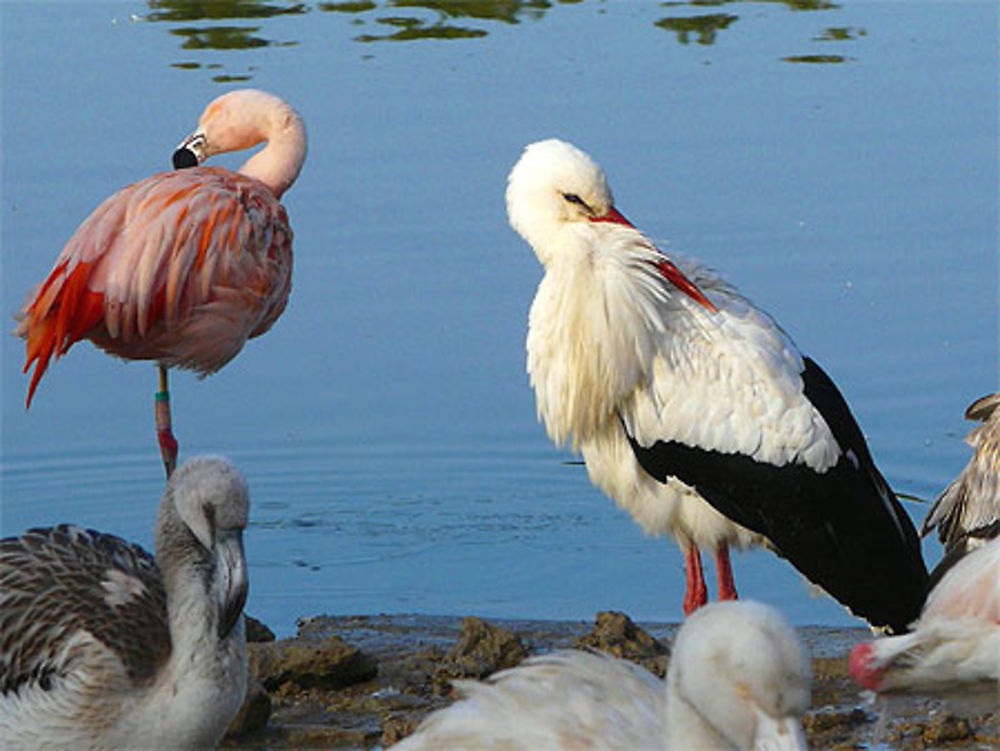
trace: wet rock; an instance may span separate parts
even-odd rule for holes
[[[814,657],[813,662],[813,676],[812,695],[813,705],[822,707],[838,704],[844,695],[854,695],[861,699],[861,690],[849,675],[846,656],[837,657]]]
[[[245,615],[246,642],[271,642],[275,641],[275,634],[264,624],[260,621],[248,615]]]
[[[511,630],[490,624],[475,616],[467,616],[462,621],[456,644],[447,652],[435,671],[432,680],[433,689],[439,693],[450,691],[450,682],[458,678],[469,678],[482,679],[499,670],[515,666],[528,656],[528,648]]]
[[[380,741],[383,747],[387,747],[399,742],[404,738],[412,734],[416,728],[420,723],[421,719],[408,715],[390,715],[384,719],[382,726],[382,732]]]
[[[575,647],[596,649],[636,663],[662,678],[666,675],[669,652],[668,648],[635,623],[624,613],[612,611],[602,611],[597,613],[593,629],[587,634],[574,640]]]
[[[250,670],[268,691],[280,691],[284,693],[298,689],[318,689],[333,690],[374,679],[377,674],[377,661],[344,641],[335,634],[320,642],[307,642],[289,639],[268,643],[256,643],[248,644]]]
[[[870,720],[865,710],[858,708],[846,711],[839,711],[827,709],[807,713],[803,719],[803,725],[808,734],[825,733],[836,730],[847,731]]]
[[[650,646],[640,629],[619,614],[599,614],[596,626],[581,622],[511,621],[488,624],[479,619],[408,615],[332,616],[307,619],[294,643],[313,651],[327,647],[350,663],[355,649],[328,637],[335,633],[362,651],[373,667],[352,679],[374,677],[342,688],[326,689],[319,678],[301,678],[307,689],[281,673],[282,642],[249,645],[256,671],[272,673],[271,684],[284,681],[269,691],[271,713],[265,728],[223,741],[223,747],[254,751],[314,748],[348,751],[390,746],[415,728],[427,714],[451,703],[448,670],[455,677],[481,678],[496,670],[516,664],[528,650],[543,652],[573,646],[591,646],[624,656],[635,655],[636,644]],[[849,751],[875,747],[889,751],[981,751],[1000,748],[1000,717],[996,712],[996,684],[969,707],[970,688],[960,688],[961,708],[955,706],[954,697],[932,697],[918,694],[875,698],[860,691],[847,674],[845,655],[851,644],[868,635],[864,629],[799,628],[813,655],[813,708],[804,721],[810,748],[828,751]],[[677,632],[677,624],[646,626],[663,645]],[[321,676],[334,660],[329,655],[306,662],[310,672]],[[335,686],[347,682],[343,676],[328,683]]]
[[[925,742],[931,744],[940,744],[971,739],[974,734],[969,722],[963,718],[959,718],[950,713],[945,712],[932,714],[929,721],[924,727],[922,735]]]
[[[325,726],[314,725],[303,727],[286,727],[268,736],[266,748],[307,749],[352,749],[370,748],[378,742],[378,736],[352,729],[344,729],[334,726]]]
[[[271,713],[271,700],[261,682],[251,674],[248,678],[247,693],[243,704],[231,723],[226,735],[227,738],[238,738],[256,733],[263,730],[266,726]]]

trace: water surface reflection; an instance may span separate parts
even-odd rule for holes
[[[703,7],[730,5],[762,4],[766,3],[783,5],[794,11],[836,10],[840,5],[829,0],[677,0],[660,3],[665,7],[682,7],[686,6]]]
[[[540,21],[558,6],[583,5],[583,0],[392,0],[356,0],[282,4],[260,0],[230,0],[215,2],[187,2],[183,0],[149,0],[150,11],[142,20],[184,25],[169,29],[169,34],[183,38],[181,49],[196,51],[208,50],[225,51],[296,45],[299,40],[277,39],[262,31],[266,22],[284,17],[306,14],[314,10],[328,18],[344,21],[363,30],[352,37],[353,41],[361,43],[431,40],[468,40],[486,37],[493,23],[515,26],[526,21]],[[839,9],[839,4],[823,0],[691,0],[686,2],[664,2],[659,6],[671,9],[671,14],[653,21],[653,25],[672,33],[678,44],[715,45],[720,35],[740,19],[739,11],[762,3],[782,5],[792,11],[829,11]],[[852,41],[865,34],[864,30],[845,27],[827,27],[809,41]],[[842,55],[810,53],[779,58],[791,62],[843,62],[853,59]],[[234,19],[252,19],[258,24],[245,26],[228,23],[193,26],[194,21],[230,21]],[[173,66],[184,69],[219,68],[220,64],[205,64],[195,61],[179,61]],[[246,80],[251,76],[243,72],[237,76],[216,75],[215,81]],[[724,6],[733,12],[703,13],[702,8]],[[601,11],[603,3],[597,1],[589,4]]]
[[[689,17],[666,17],[655,22],[656,26],[675,33],[677,41],[684,45],[694,41],[702,45],[710,45],[715,43],[718,32],[727,28],[739,18],[730,14],[709,14]]]
[[[260,0],[209,0],[205,2],[193,2],[189,0],[149,0],[150,13],[145,16],[143,20],[159,22],[174,22],[213,19],[254,18],[270,18],[281,15],[293,15],[305,13],[309,10],[304,3],[276,4]]]

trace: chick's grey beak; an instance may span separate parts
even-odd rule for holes
[[[217,531],[216,546],[217,593],[219,609],[218,635],[221,640],[227,638],[238,622],[248,595],[248,577],[242,539],[242,530],[221,530]]]
[[[196,131],[183,140],[178,146],[173,154],[172,162],[175,169],[183,169],[197,166],[206,156],[205,152],[206,138],[204,133],[200,131]]]

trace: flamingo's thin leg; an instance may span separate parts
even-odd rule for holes
[[[172,432],[172,427],[167,369],[159,364],[159,389],[156,393],[154,409],[157,437],[165,472],[168,480],[176,465],[178,449],[178,443]]]

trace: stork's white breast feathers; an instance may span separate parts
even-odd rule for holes
[[[658,441],[675,441],[722,453],[738,453],[778,466],[798,461],[821,473],[836,464],[842,452],[821,414],[804,395],[802,357],[788,336],[767,314],[760,311],[714,273],[673,253],[670,260],[710,298],[717,311],[709,311],[674,287],[660,275],[655,264],[663,256],[634,229],[614,226],[596,233],[593,226],[581,227],[590,243],[579,234],[572,243],[587,252],[560,252],[548,267],[531,310],[528,344],[528,368],[538,399],[538,410],[553,441],[571,441],[574,448],[620,419],[638,443],[647,447]]]
[[[805,396],[802,377],[803,361],[794,344],[769,316],[753,307],[733,290],[724,288],[709,294],[719,311],[713,314],[697,312],[698,326],[689,325],[691,316],[673,318],[662,337],[650,371],[619,410],[628,431],[643,446],[670,440],[722,453],[738,453],[777,467],[798,461],[821,473],[838,462],[841,452],[825,420]]]

